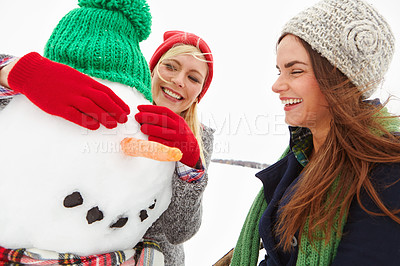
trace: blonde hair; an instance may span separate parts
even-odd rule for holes
[[[197,101],[195,101],[188,109],[181,114],[181,115],[185,120],[193,133],[198,143],[200,151],[200,157],[202,162],[205,163],[204,156],[204,152],[205,152],[203,148],[204,146],[202,140],[202,132],[201,128],[202,126],[198,118],[197,111]]]
[[[204,156],[204,152],[202,138],[201,128],[202,126],[198,118],[197,111],[197,100],[192,103],[192,104],[187,110],[183,111],[180,115],[184,118],[195,137],[198,143],[200,150],[200,156],[203,163],[205,163]],[[179,45],[174,46],[165,53],[161,57],[153,71],[156,70],[158,75],[163,82],[168,82],[162,77],[158,71],[158,67],[161,62],[165,59],[171,58],[175,56],[184,54],[191,55],[198,60],[204,62],[209,62],[205,58],[203,53],[196,47],[191,45],[181,44],[177,44]],[[206,80],[208,75],[208,71],[205,79]]]

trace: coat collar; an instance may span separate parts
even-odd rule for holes
[[[280,263],[280,256],[276,248],[276,240],[272,233],[274,225],[276,221],[276,215],[279,210],[280,202],[284,195],[289,191],[289,187],[294,184],[296,179],[303,168],[303,167],[298,161],[293,152],[289,152],[289,154],[273,165],[255,175],[262,181],[264,189],[264,196],[268,205],[259,222],[259,235],[261,237],[270,260],[278,265]]]
[[[293,171],[297,171],[300,166],[306,167],[305,166],[308,162],[308,156],[312,149],[312,136],[311,132],[308,128],[300,127],[293,127],[289,126],[290,136],[290,144],[289,142],[290,149],[289,153],[283,158],[274,164],[256,174],[256,177],[262,181],[264,188],[264,194],[268,204],[271,201],[273,194],[282,178],[286,174],[293,174],[292,171],[286,171],[291,168]]]

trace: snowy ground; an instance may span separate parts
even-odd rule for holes
[[[198,233],[190,240],[184,244],[186,257],[186,266],[197,266],[212,265],[235,245],[245,218],[254,198],[262,186],[260,181],[253,175],[260,170],[237,166],[227,165],[216,163],[211,163],[209,170],[209,183],[204,194],[203,209],[203,218],[202,225]]]

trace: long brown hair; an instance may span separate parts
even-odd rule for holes
[[[360,89],[353,85],[346,76],[310,47],[308,43],[298,38],[308,53],[312,63],[314,74],[318,81],[320,89],[325,96],[329,104],[329,110],[333,117],[330,130],[324,143],[312,158],[305,168],[299,181],[293,188],[289,201],[282,209],[277,221],[275,234],[279,235],[281,240],[279,244],[286,251],[290,250],[293,235],[298,231],[300,240],[304,232],[304,227],[308,223],[307,237],[313,244],[317,240],[325,240],[326,244],[334,231],[340,237],[343,220],[354,197],[365,211],[371,215],[388,216],[400,225],[399,210],[390,210],[385,206],[371,182],[369,174],[376,163],[400,162],[400,141],[383,127],[381,121],[390,117],[379,114],[383,106],[375,106],[364,101]],[[362,204],[360,194],[362,190],[366,191],[375,204],[380,208],[380,213],[370,211]],[[283,35],[278,42],[282,41]]]

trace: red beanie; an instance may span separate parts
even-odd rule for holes
[[[150,60],[149,64],[151,73],[153,71],[159,60],[168,50],[175,46],[180,44],[184,44],[191,45],[196,47],[203,53],[208,65],[208,74],[207,78],[204,83],[203,88],[198,98],[198,103],[204,95],[209,87],[213,76],[213,59],[211,51],[206,42],[202,39],[194,34],[180,31],[168,31],[164,33],[164,41],[157,49]]]

